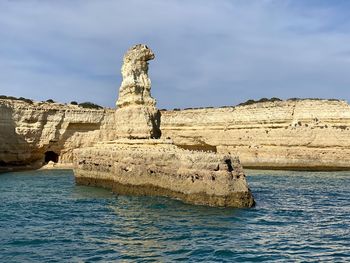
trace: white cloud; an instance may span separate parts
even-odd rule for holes
[[[313,6],[294,1],[261,1],[197,0],[107,1],[33,1],[0,1],[0,70],[0,93],[44,99],[49,97],[59,101],[89,100],[113,107],[120,80],[119,71],[123,54],[130,45],[141,42],[149,44],[156,54],[156,60],[151,63],[150,72],[153,84],[153,92],[158,101],[160,107],[179,107],[233,104],[249,98],[270,97],[336,97],[350,99],[347,91],[350,81],[347,70],[350,63],[348,45],[349,41],[348,26],[340,21],[343,8],[335,6]]]

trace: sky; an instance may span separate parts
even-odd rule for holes
[[[157,56],[150,63],[149,73],[152,83],[152,95],[156,98],[158,107],[167,109],[193,107],[235,105],[246,100],[266,97],[293,98],[336,98],[350,101],[350,1],[346,0],[159,0],[66,0],[56,1],[34,0],[0,0],[0,94],[42,100],[52,99],[62,103],[90,101],[106,107],[114,107],[121,81],[122,56],[130,46],[140,43],[147,44]]]

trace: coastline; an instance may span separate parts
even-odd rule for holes
[[[289,171],[306,172],[331,172],[350,171],[350,167],[331,167],[327,166],[321,167],[323,166],[311,167],[286,167],[280,166],[282,167],[274,166],[253,166],[249,165],[247,166],[243,166],[244,171],[250,170],[259,171],[257,170],[266,171],[285,171],[285,172]],[[74,170],[74,164],[62,164],[58,163],[54,166],[43,166],[39,167],[19,166],[0,166],[0,173],[16,172],[20,171],[51,170]]]
[[[245,168],[271,170],[330,171],[350,170],[350,105],[344,101],[322,100],[309,100],[264,102],[234,107],[161,111],[161,119],[160,126],[163,138],[171,138],[176,145],[182,148],[200,151],[209,151],[240,156],[242,164]],[[94,110],[65,105],[34,102],[30,104],[20,101],[0,99],[0,110],[2,127],[1,131],[0,142],[3,146],[0,150],[0,163],[4,165],[9,164],[8,168],[0,168],[3,171],[17,170],[38,161],[44,162],[46,153],[51,151],[59,156],[58,163],[73,163],[73,150],[93,145],[98,142],[112,140],[118,135],[113,124],[116,110],[110,109]],[[15,168],[11,163],[21,164]]]
[[[57,163],[54,165],[34,166],[0,166],[0,173],[20,172],[21,171],[32,171],[51,170],[73,170],[73,164],[69,163],[70,164],[63,164]]]

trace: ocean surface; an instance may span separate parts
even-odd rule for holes
[[[321,172],[247,171],[247,177],[257,203],[257,207],[250,209],[230,209],[188,205],[178,201],[160,197],[145,197],[117,196],[103,189],[75,185],[72,171],[67,170],[59,171],[32,171],[0,174],[0,262],[171,262],[175,261],[198,262],[350,262],[350,172]]]

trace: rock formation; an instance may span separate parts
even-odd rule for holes
[[[317,100],[300,100],[296,101],[266,102],[245,106],[220,108],[212,109],[192,109],[177,111],[162,111],[161,124],[162,138],[170,137],[174,144],[186,149],[211,151],[224,154],[229,153],[239,156],[243,166],[248,168],[271,169],[324,170],[350,170],[350,105],[343,101]],[[46,152],[53,151],[59,155],[58,163],[69,164],[73,162],[73,149],[94,145],[98,141],[115,139],[122,136],[116,132],[115,110],[108,109],[100,110],[83,109],[75,106],[44,103],[29,104],[24,102],[0,99],[0,167],[11,165],[38,166],[44,164]]]
[[[148,61],[154,59],[154,53],[145,45],[135,45],[127,51],[124,57],[121,71],[123,79],[119,92],[119,97],[116,104],[117,108],[115,115],[116,133],[119,137],[140,138],[160,138],[160,113],[157,109],[155,99],[151,97],[151,82],[148,76]]]
[[[119,96],[116,104],[118,109],[125,107],[135,106],[140,105],[143,107],[149,107],[156,108],[156,103],[155,99],[151,95],[151,81],[148,76],[148,61],[153,60],[155,56],[151,49],[150,49],[145,45],[140,45],[140,44],[132,47],[128,50],[124,56],[123,60],[123,64],[121,69],[122,77],[122,82],[119,91]]]
[[[122,72],[123,78],[116,109],[93,110],[81,108],[77,106],[38,102],[30,103],[16,100],[0,99],[0,167],[15,166],[37,167],[43,165],[49,152],[55,152],[59,164],[71,164],[73,160],[73,149],[91,146],[100,141],[113,140],[119,138],[156,138],[160,137],[159,124],[164,138],[171,138],[175,145],[186,149],[210,151],[225,154],[229,153],[239,156],[243,166],[251,168],[270,169],[327,170],[350,170],[350,105],[344,101],[326,100],[293,100],[257,103],[252,105],[211,109],[190,109],[178,111],[162,111],[161,122],[159,113],[155,106],[155,101],[150,94],[150,81],[148,77],[148,61],[154,57],[153,52],[145,46],[138,45],[128,51],[124,58]]]
[[[229,155],[225,156],[220,154],[213,153],[189,151],[177,147],[170,141],[154,138],[160,125],[149,125],[158,123],[154,119],[158,112],[155,106],[155,102],[150,93],[150,81],[148,77],[148,60],[154,57],[152,51],[144,45],[136,45],[126,52],[122,69],[123,80],[117,103],[118,108],[115,114],[115,126],[117,137],[125,137],[122,139],[98,143],[94,146],[74,150],[74,171],[77,184],[95,185],[110,188],[117,193],[126,194],[156,195],[173,197],[190,203],[214,206],[249,207],[254,206],[254,200],[248,186],[238,158],[233,158]],[[137,121],[131,120],[130,117],[135,117]]]
[[[23,166],[27,168],[33,168],[42,166],[45,162],[45,155],[50,152],[54,152],[58,157],[57,162],[64,164],[71,164],[73,159],[72,155],[73,149],[85,146],[93,145],[96,141],[103,140],[113,139],[115,135],[110,125],[114,125],[114,115],[105,110],[93,110],[80,108],[72,105],[62,105],[55,103],[47,103],[35,102],[31,104],[22,101],[5,99],[0,101],[0,166],[4,167],[13,166]]]
[[[328,100],[293,100],[258,103],[247,106],[231,107],[212,109],[192,109],[180,111],[162,111],[162,123],[161,127],[163,136],[172,138],[175,144],[187,149],[208,150],[224,154],[229,153],[239,156],[244,167],[249,168],[309,170],[350,170],[350,105],[344,101]]]
[[[239,160],[228,155],[200,152],[195,152],[178,148],[168,141],[160,140],[129,140],[122,139],[106,143],[101,143],[91,147],[74,150],[76,158],[74,173],[78,184],[106,187],[119,194],[142,195],[152,195],[172,197],[188,203],[213,206],[236,207],[250,207],[254,205],[254,200],[249,189]]]

